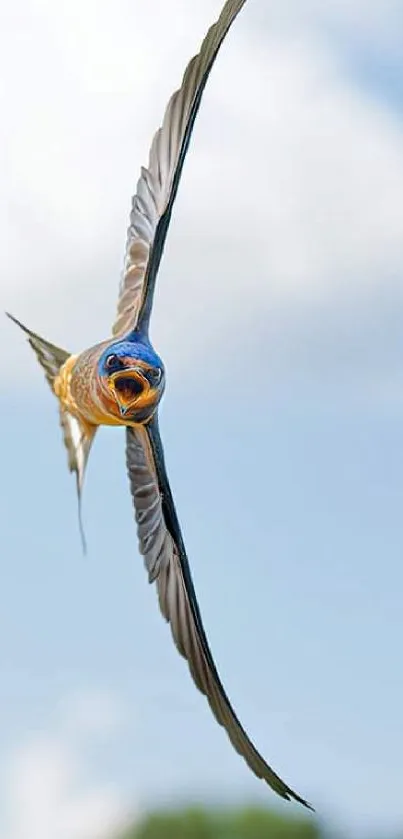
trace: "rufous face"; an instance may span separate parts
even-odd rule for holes
[[[124,356],[118,356],[112,353],[105,361],[106,374],[102,376],[101,388],[104,405],[111,414],[123,423],[130,422],[145,422],[150,419],[157,407],[163,392],[164,384],[163,380],[164,376],[162,368],[150,364],[140,359]]]
[[[112,425],[122,425],[143,424],[149,421],[153,415],[163,394],[165,383],[165,374],[162,362],[150,345],[142,341],[128,341],[112,342],[108,341],[90,348],[78,356],[71,372],[70,391],[72,401],[77,411],[93,424]]]

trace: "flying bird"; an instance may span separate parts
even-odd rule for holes
[[[25,332],[57,400],[69,468],[76,476],[79,507],[87,462],[94,437],[100,425],[124,426],[126,430],[126,461],[137,526],[140,551],[143,555],[150,582],[156,584],[161,612],[170,625],[176,647],[187,661],[195,684],[206,697],[216,720],[225,728],[233,746],[254,773],[284,799],[294,800],[311,809],[308,803],[281,780],[258,752],[238,719],[222,684],[209,647],[196,597],[187,556],[168,480],[158,422],[158,407],[165,388],[165,366],[149,340],[149,325],[157,276],[184,163],[205,86],[221,45],[246,0],[226,0],[218,21],[209,29],[198,54],[189,62],[180,88],[169,101],[162,124],[153,139],[147,168],[142,168],[132,204],[123,273],[112,337],[78,354],[71,354],[42,338],[9,315]]]

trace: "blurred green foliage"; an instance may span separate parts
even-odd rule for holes
[[[221,810],[192,808],[181,811],[162,811],[149,815],[127,832],[122,839],[321,839],[322,834],[314,819],[301,817],[295,818],[273,813],[263,809],[251,808],[239,810]]]

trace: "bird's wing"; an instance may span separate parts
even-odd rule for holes
[[[284,799],[297,801],[307,807],[311,806],[283,782],[261,757],[240,723],[225,692],[209,648],[196,598],[188,562],[165,468],[163,451],[156,418],[147,426],[138,426],[127,429],[126,457],[138,531],[140,550],[144,558],[150,582],[156,581],[161,612],[170,624],[173,637],[178,650],[187,661],[194,681],[201,692],[205,695],[218,722],[225,728],[234,747],[244,758],[250,768],[258,777],[263,779]]]
[[[162,126],[157,132],[152,143],[148,168],[142,168],[136,194],[133,199],[127,240],[125,260],[119,296],[117,315],[113,328],[113,335],[120,336],[128,333],[137,326],[147,331],[156,279],[169,225],[172,209],[179,183],[183,166],[205,85],[220,47],[230,27],[246,0],[227,0],[217,22],[209,29],[198,54],[190,62],[184,75],[181,88],[173,94],[166,110]]]
[[[64,443],[67,450],[69,471],[75,473],[78,504],[78,516],[80,532],[84,552],[86,549],[86,542],[82,518],[82,491],[86,467],[90,451],[98,426],[94,426],[82,419],[79,420],[68,411],[61,404],[59,410],[60,424],[62,428]]]
[[[84,548],[85,542],[81,516],[81,495],[86,465],[89,453],[97,428],[83,419],[77,420],[59,401],[59,414],[63,437],[68,457],[68,464],[70,471],[75,473],[78,499],[78,507],[80,531]],[[53,393],[55,380],[59,374],[61,368],[71,356],[68,352],[52,344],[29,329],[11,314],[5,313],[13,322],[21,328],[28,337],[28,341],[34,352],[45,374],[46,379]]]
[[[28,342],[35,353],[39,363],[43,370],[48,383],[53,392],[53,386],[55,379],[58,375],[62,366],[67,360],[71,354],[63,349],[54,345],[32,331],[11,314],[6,312],[7,317],[21,329],[27,336]]]

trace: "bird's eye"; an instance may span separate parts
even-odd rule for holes
[[[105,367],[110,370],[113,369],[118,369],[124,366],[120,358],[115,354],[110,354],[107,358],[105,362]]]
[[[162,376],[162,370],[158,368],[153,368],[147,371],[147,377],[149,381],[152,386],[156,386],[160,383]]]

